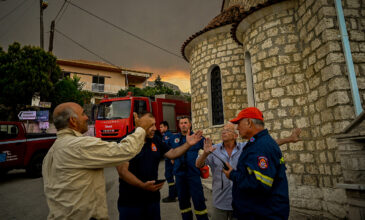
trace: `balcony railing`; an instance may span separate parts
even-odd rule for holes
[[[92,83],[92,91],[95,92],[104,92],[104,84],[102,84]]]
[[[99,84],[95,83],[85,82],[85,84],[83,88],[83,90],[87,90],[92,92],[96,92],[109,93],[116,94],[121,88],[125,89],[124,87],[115,85],[105,84]]]

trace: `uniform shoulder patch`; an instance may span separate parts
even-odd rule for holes
[[[157,148],[155,144],[153,143],[152,142],[151,149],[153,151],[157,151]]]
[[[175,138],[174,142],[177,143],[179,143],[180,139],[179,138]]]
[[[170,138],[167,136],[165,136],[165,140],[168,140]]]
[[[258,156],[258,167],[260,167],[262,169],[267,169],[269,166],[268,158],[264,156]]]

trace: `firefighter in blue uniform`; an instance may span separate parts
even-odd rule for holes
[[[168,195],[167,197],[162,199],[162,202],[168,203],[169,202],[176,202],[177,193],[173,173],[173,164],[171,159],[167,158],[165,158],[165,177],[167,181],[169,189]],[[168,144],[170,139],[173,135],[169,130],[169,125],[167,121],[162,121],[160,124],[160,132],[162,133],[163,137],[162,141]]]
[[[205,203],[205,199],[203,191],[203,188],[200,177],[200,170],[195,166],[195,162],[198,155],[198,150],[203,149],[204,143],[203,139],[193,146],[182,156],[174,160],[174,173],[176,180],[176,185],[178,196],[179,201],[179,205],[183,220],[193,220],[192,210],[191,206],[190,199],[192,199],[194,206],[194,210],[197,220],[204,220],[208,219],[207,210]],[[170,146],[174,148],[186,142],[186,135],[190,132],[191,124],[189,117],[183,117],[179,119],[179,126],[181,133],[176,134],[170,141]]]
[[[268,130],[264,128],[263,117],[262,113],[256,107],[249,107],[241,111],[235,119],[231,120],[232,123],[238,124],[237,129],[242,138],[249,140],[242,152],[238,161],[237,169],[233,170],[231,166],[227,163],[229,169],[223,171],[229,179],[233,181],[233,199],[232,203],[234,214],[238,219],[288,219],[289,215],[289,207],[288,184],[285,170],[286,170],[283,157],[279,147],[273,138],[269,135]]]
[[[141,152],[128,162],[126,162],[117,167],[120,179],[118,204],[119,216],[119,220],[160,220],[160,195],[159,190],[162,188],[163,182],[155,184],[158,177],[158,167],[160,160],[163,156],[172,159],[180,156],[202,139],[202,132],[199,131],[192,135],[187,136],[187,142],[173,149],[162,141],[161,137],[157,136],[154,116],[150,113],[141,114],[140,118],[147,117],[153,118],[153,126],[146,131],[146,140]]]

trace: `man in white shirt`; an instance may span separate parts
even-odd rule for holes
[[[133,158],[137,154],[139,153],[144,143],[146,132],[153,124],[153,119],[147,116],[140,119],[135,114],[135,123],[137,128],[135,132],[124,139],[119,144],[115,142],[106,142],[94,137],[85,136],[81,135],[88,130],[87,124],[88,118],[81,106],[75,103],[69,102],[58,105],[55,109],[53,115],[54,124],[57,129],[57,139],[49,151],[44,159],[42,169],[45,195],[50,212],[47,219],[108,219],[108,213],[106,199],[104,172],[104,167],[114,167]]]

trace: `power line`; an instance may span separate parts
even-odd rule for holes
[[[113,66],[122,72],[124,70],[122,69],[118,66],[114,64],[108,60],[104,58],[87,48],[66,35],[59,31],[60,30],[55,29],[56,32],[62,35],[62,36],[76,44],[80,47],[84,49],[90,53],[96,56],[107,63]],[[126,84],[128,88],[129,87],[128,76],[128,72],[125,72],[126,78],[125,76],[126,80]]]
[[[2,17],[1,16],[0,21],[1,23],[3,19],[4,19],[15,11],[27,1],[25,0],[24,0],[19,4],[12,10]]]
[[[62,13],[57,22],[58,23],[61,19],[65,13],[69,5],[69,4],[70,3],[65,0],[65,3],[64,4],[67,2],[66,8],[64,9]]]
[[[64,2],[57,14],[53,20],[54,21],[55,21],[64,7],[67,2],[65,0]]]
[[[130,32],[125,29],[114,24],[88,11],[73,3],[68,0],[64,0],[66,1],[73,6],[79,9],[96,18],[110,25],[115,28],[132,36],[152,46],[164,51],[165,52],[175,56],[182,59],[184,58],[176,54],[149,41],[137,35]]]
[[[96,56],[105,62],[117,68],[121,71],[123,70],[118,66],[114,64],[105,58],[104,58],[96,53],[92,51],[86,47],[84,46],[80,43],[74,40],[70,37],[63,33],[57,29],[55,27],[55,31],[61,35],[65,38],[71,41],[76,44],[83,49]]]
[[[5,30],[3,34],[0,34],[0,40],[4,39],[17,24],[21,21],[23,20],[19,18],[13,23],[9,25],[7,30]],[[31,10],[29,10],[32,6],[32,5],[31,3],[28,7],[24,8],[24,10],[20,13],[22,17],[26,17],[24,15],[28,14]],[[38,0],[33,0],[36,1]]]

